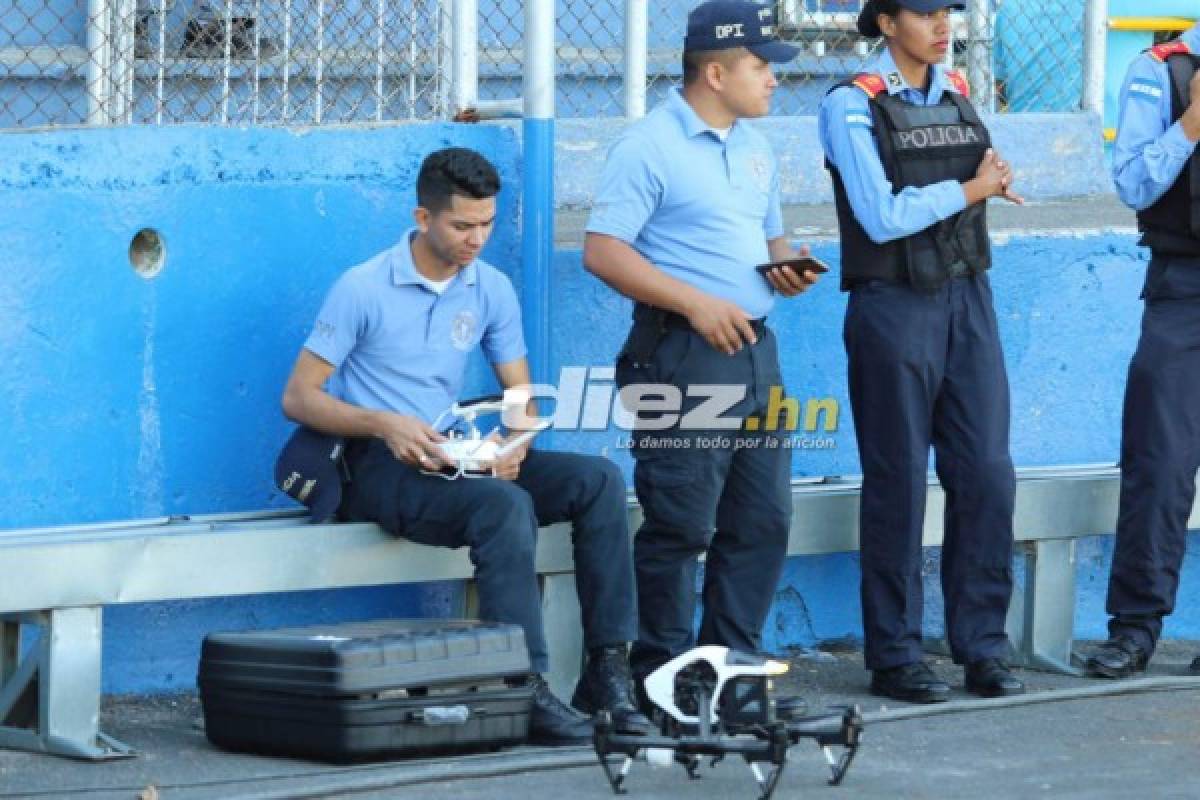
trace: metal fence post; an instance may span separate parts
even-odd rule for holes
[[[968,11],[968,37],[967,58],[968,80],[971,87],[973,103],[982,111],[992,113],[995,109],[994,53],[994,42],[991,9],[991,0],[970,0]]]
[[[648,0],[625,0],[624,71],[624,112],[627,119],[636,119],[644,116],[646,107],[647,61],[648,39]]]
[[[1095,113],[1104,116],[1105,75],[1107,55],[1108,15],[1108,0],[1087,0],[1084,16],[1084,82],[1082,96],[1082,110]]]
[[[528,0],[525,4],[525,59],[523,85],[524,116],[523,123],[522,272],[521,295],[526,333],[534,384],[546,384],[549,371],[549,338],[550,284],[553,250],[554,193],[553,189],[555,88],[555,0]]]
[[[110,41],[112,11],[107,0],[87,0],[87,15],[86,48],[88,56],[85,72],[85,82],[87,98],[87,113],[86,120],[88,125],[103,125],[110,122],[109,107],[111,92],[110,74],[111,52]]]
[[[477,0],[453,0],[452,11],[452,63],[451,70],[452,94],[450,111],[451,115],[474,106],[478,93],[478,13]]]

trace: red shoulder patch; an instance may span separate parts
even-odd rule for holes
[[[883,78],[877,74],[863,73],[858,75],[853,79],[852,84],[866,94],[869,98],[873,99],[878,95],[886,91],[887,86]]]
[[[1182,40],[1177,40],[1150,48],[1147,52],[1157,61],[1164,63],[1173,55],[1183,55],[1190,54],[1191,50],[1186,42]]]
[[[945,73],[947,78],[958,93],[969,99],[970,97],[970,87],[966,78],[958,70],[949,70]]]

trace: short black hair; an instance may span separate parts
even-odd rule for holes
[[[880,15],[886,15],[895,19],[904,7],[896,0],[873,0],[872,3],[876,21]]]
[[[499,192],[500,180],[495,167],[482,155],[470,148],[452,147],[436,151],[425,158],[421,165],[417,180],[417,204],[432,213],[439,213],[451,207],[453,194],[478,199],[493,197]]]
[[[696,81],[704,67],[709,63],[716,61],[728,66],[749,51],[741,47],[718,50],[684,50],[682,57],[682,71],[683,83],[686,87]]]

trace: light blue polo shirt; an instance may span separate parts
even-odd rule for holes
[[[1130,207],[1138,211],[1145,210],[1159,201],[1177,180],[1198,147],[1185,136],[1181,121],[1172,121],[1172,86],[1168,65],[1145,52],[1131,63],[1119,96],[1119,120],[1113,152],[1113,173],[1118,195]],[[1200,54],[1200,23],[1182,35],[1181,40],[1188,44],[1193,54]]]
[[[479,344],[491,364],[507,363],[526,356],[518,299],[507,276],[480,259],[462,269],[441,295],[429,288],[413,263],[411,248],[414,228],[394,247],[345,272],[329,292],[304,347],[336,368],[327,388],[332,395],[357,406],[415,416],[430,424],[460,397],[469,354]]]
[[[774,304],[773,288],[753,268],[769,260],[767,241],[783,235],[777,162],[766,138],[747,121],[737,120],[724,140],[696,114],[676,88],[664,103],[625,130],[611,147],[586,231],[609,235],[626,242],[662,271],[710,294],[735,303],[753,318],[766,316]]]

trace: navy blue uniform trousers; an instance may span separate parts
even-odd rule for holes
[[[872,280],[851,290],[844,326],[844,339],[849,361],[849,389],[864,480],[860,508],[861,587],[866,666],[874,671],[911,663],[921,659],[923,598],[921,537],[926,503],[929,449],[932,445],[946,504],[941,569],[947,638],[956,664],[1006,655],[1009,647],[1004,625],[1011,594],[1015,475],[1009,451],[1010,401],[1008,384],[987,275],[957,277],[936,292],[918,292],[904,285]]]
[[[1196,472],[1200,464],[1200,258],[1155,257],[1149,265],[1143,298],[1145,305],[1140,339],[1129,370],[1122,417],[1121,490],[1116,542],[1107,600],[1110,634],[1130,637],[1151,654],[1161,634],[1163,617],[1173,612],[1185,548],[1186,524],[1194,500]]]
[[[530,450],[516,481],[487,478],[448,480],[424,474],[396,459],[381,440],[372,440],[348,455],[351,478],[342,505],[342,516],[351,521],[373,521],[392,534],[424,544],[454,548],[468,546],[479,594],[481,619],[518,624],[523,627],[534,671],[545,672],[549,665],[534,558],[538,526],[571,521],[577,586],[586,648],[629,643],[636,635],[635,601],[625,485],[619,469],[605,458],[577,454]]]
[[[718,427],[687,429],[687,414],[698,409],[706,385],[722,385],[738,391],[742,399],[721,416],[738,421],[766,409],[772,386],[783,387],[774,334],[762,325],[757,343],[732,356],[718,352],[689,327],[666,328],[648,363],[638,363],[626,353],[617,360],[616,383],[623,389],[633,384],[670,384],[685,396],[680,423],[659,431],[634,431],[635,487],[645,518],[633,544],[638,600],[639,637],[631,652],[632,671],[640,677],[696,645],[721,645],[752,652],[761,648],[761,633],[784,562],[791,519],[790,456],[786,434],[780,430],[748,432]],[[707,554],[702,592],[703,610],[698,637],[694,632],[698,557]]]

